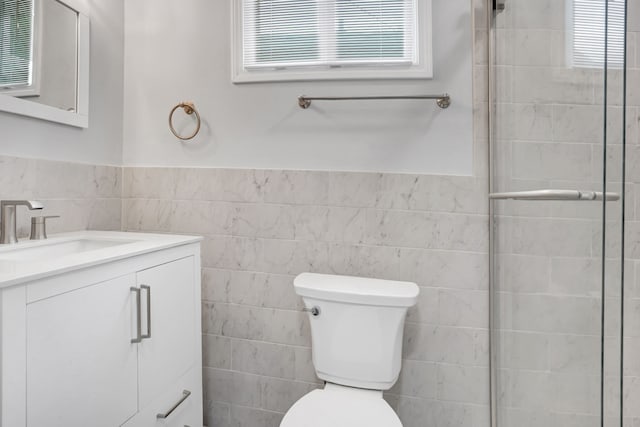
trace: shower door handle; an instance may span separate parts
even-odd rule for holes
[[[489,200],[517,200],[550,201],[599,201],[603,200],[610,201],[616,201],[620,199],[619,193],[609,192],[605,193],[594,191],[564,190],[559,189],[544,189],[540,190],[536,190],[512,192],[490,193]]]

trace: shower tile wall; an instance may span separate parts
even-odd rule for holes
[[[0,156],[0,200],[13,200],[34,199],[44,202],[45,210],[30,212],[25,208],[21,208],[17,216],[17,232],[19,237],[28,237],[30,230],[30,217],[44,215],[60,215],[61,219],[51,219],[47,226],[50,233],[91,229],[104,230],[121,230],[121,205],[122,169],[119,167],[83,164]]]
[[[502,330],[499,336],[499,420],[501,426],[599,426],[600,396],[600,351],[601,203],[517,202],[496,202],[498,238],[497,282],[500,290],[498,320]],[[602,189],[603,70],[569,68],[565,60],[565,1],[509,0],[505,11],[498,17],[499,27],[496,38],[497,74],[496,136],[498,140],[494,160],[498,174],[496,184],[498,192],[546,188]],[[605,354],[605,405],[606,425],[619,425],[618,394],[619,369],[620,223],[620,203],[611,203],[607,208],[606,267],[607,305]],[[632,0],[630,4],[629,63],[630,107],[627,116],[627,177],[632,181],[627,190],[627,232],[635,233],[640,214],[637,210],[640,150],[638,124],[640,101],[635,93],[640,85],[640,58],[637,54],[640,26],[640,1]],[[608,191],[619,191],[621,179],[622,91],[620,71],[609,71],[608,145]],[[637,401],[640,397],[640,366],[630,357],[640,344],[638,330],[629,326],[627,339],[627,383],[625,416],[628,423],[640,423]],[[640,304],[635,272],[639,257],[636,234],[628,234],[625,273],[628,299],[627,324],[637,323]]]

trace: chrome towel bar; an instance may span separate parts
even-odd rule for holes
[[[308,109],[311,105],[312,101],[336,101],[359,100],[435,100],[439,108],[446,109],[451,105],[451,100],[449,95],[445,93],[446,94],[434,95],[419,95],[397,96],[362,96],[340,97],[311,97],[304,95],[298,97],[298,104],[301,109]]]
[[[567,190],[557,189],[543,189],[541,190],[522,191],[514,192],[490,193],[488,199],[497,200],[527,200],[550,201],[600,201],[604,198],[608,201],[615,201],[620,199],[619,193],[607,192],[605,197],[602,192],[592,191]]]

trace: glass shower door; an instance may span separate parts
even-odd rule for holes
[[[508,0],[491,2],[497,7],[491,19],[491,190],[492,240],[491,245],[492,361],[492,411],[494,427],[581,427],[622,425],[620,392],[621,352],[621,297],[623,274],[624,145],[626,124],[624,90],[625,0]]]

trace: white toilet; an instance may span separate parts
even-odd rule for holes
[[[285,415],[280,427],[402,427],[401,421],[390,406],[383,399],[383,391],[390,389],[397,380],[400,371],[404,321],[408,308],[416,303],[419,289],[415,283],[342,276],[302,273],[294,279],[294,286],[297,294],[301,296],[309,313],[311,327],[313,363],[318,377],[326,382],[324,389],[312,391],[296,402]]]

